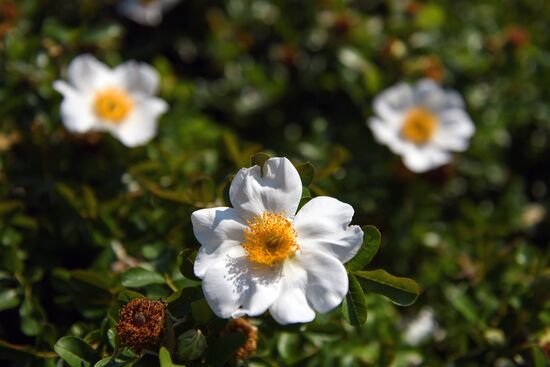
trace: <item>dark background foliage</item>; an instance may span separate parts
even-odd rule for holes
[[[259,350],[251,365],[366,366],[544,366],[547,362],[540,346],[550,324],[548,195],[550,139],[550,3],[542,0],[489,1],[269,1],[265,0],[181,1],[157,28],[139,25],[117,14],[115,0],[81,1],[0,0],[0,359],[13,366],[62,366],[52,347],[64,335],[82,338],[97,357],[108,357],[116,343],[113,328],[121,304],[133,297],[128,288],[154,298],[168,298],[178,289],[194,289],[197,283],[180,275],[177,254],[184,249],[197,250],[189,219],[193,209],[224,203],[224,188],[237,169],[250,164],[250,155],[259,151],[286,156],[298,164],[309,160],[317,168],[310,194],[333,196],[355,206],[354,224],[375,224],[382,233],[382,246],[371,266],[416,279],[423,291],[413,307],[398,307],[379,295],[367,293],[368,320],[361,328],[347,325],[337,310],[305,326],[279,327],[268,316],[255,320],[260,332]],[[52,88],[52,82],[65,77],[66,66],[75,56],[88,52],[112,66],[132,58],[150,63],[162,74],[160,96],[170,103],[170,111],[162,117],[157,139],[142,148],[128,149],[106,134],[70,135],[61,124],[59,110],[61,98]],[[461,92],[477,128],[469,149],[446,166],[422,175],[411,174],[387,148],[376,143],[366,125],[374,96],[394,82],[430,77]],[[209,345],[216,345],[217,323],[199,296],[175,294],[172,307],[191,317],[182,327],[207,330]],[[428,308],[433,311],[439,328],[415,346],[402,338],[406,323]],[[139,266],[147,271],[138,281],[126,269]],[[158,364],[149,356],[139,362],[148,366]]]

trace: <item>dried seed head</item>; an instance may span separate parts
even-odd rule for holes
[[[157,301],[144,298],[138,298],[131,301],[121,308],[119,315],[119,321],[116,327],[120,340],[122,346],[130,348],[139,354],[145,348],[153,348],[159,344],[164,337],[164,333],[166,316],[166,303],[163,301]]]
[[[258,338],[257,329],[250,321],[244,318],[239,318],[230,321],[224,329],[222,330],[221,335],[226,335],[232,332],[240,332],[244,334],[247,339],[245,343],[236,351],[234,356],[236,360],[245,360],[252,356],[256,350],[257,346],[257,342]]]

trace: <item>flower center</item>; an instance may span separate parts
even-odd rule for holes
[[[126,92],[117,88],[106,88],[96,93],[94,105],[95,112],[97,116],[106,121],[113,123],[120,123],[129,113],[133,107],[133,102]]]
[[[248,257],[252,262],[272,266],[280,262],[293,255],[299,247],[296,241],[296,233],[290,221],[284,215],[268,212],[263,213],[247,221],[248,227],[244,231],[244,240],[242,245]]]
[[[404,137],[416,144],[423,144],[429,141],[433,135],[439,123],[437,117],[427,109],[422,107],[417,107],[409,110],[406,115],[401,130],[401,132]]]

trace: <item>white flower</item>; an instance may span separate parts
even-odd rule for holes
[[[132,20],[143,25],[150,26],[158,26],[162,21],[163,13],[177,4],[181,0],[122,0],[118,7],[120,13]]]
[[[206,299],[215,313],[222,318],[260,315],[268,309],[275,320],[281,324],[308,322],[314,319],[316,311],[323,313],[331,310],[340,304],[348,290],[348,278],[343,264],[353,258],[362,244],[363,232],[359,226],[349,226],[354,212],[351,206],[329,197],[316,197],[307,203],[296,213],[302,193],[302,184],[298,172],[287,158],[269,158],[261,169],[258,165],[241,169],[233,180],[229,193],[233,208],[225,207],[212,208],[195,211],[191,218],[195,235],[201,245],[194,266],[195,274],[203,280],[202,285]]]
[[[433,310],[430,308],[425,308],[420,311],[417,317],[408,324],[404,332],[404,338],[407,343],[413,346],[416,346],[429,337],[437,333],[439,327],[435,319]]]
[[[155,137],[157,129],[157,121],[160,115],[167,111],[168,106],[165,101],[155,97],[159,82],[159,76],[155,69],[146,64],[130,61],[111,69],[90,55],[83,55],[75,58],[68,67],[68,83],[59,80],[54,83],[54,88],[64,96],[61,106],[61,113],[64,125],[71,132],[82,133],[90,131],[108,131],[125,145],[131,147],[145,144]]]
[[[401,155],[406,166],[412,171],[420,173],[448,163],[452,159],[451,151],[463,151],[468,147],[469,141],[475,130],[474,125],[465,110],[463,99],[457,92],[444,90],[430,79],[422,79],[413,86],[403,83],[391,87],[381,93],[374,101],[374,110],[377,116],[370,119],[368,124],[378,142],[385,144],[395,153]]]

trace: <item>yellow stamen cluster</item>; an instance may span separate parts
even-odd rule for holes
[[[297,251],[299,247],[296,241],[296,233],[291,223],[284,215],[268,212],[264,212],[248,221],[247,220],[248,227],[244,231],[244,240],[242,245],[249,259],[253,262],[265,265],[272,266],[282,261],[291,256]]]
[[[125,119],[133,107],[133,101],[126,92],[120,89],[110,87],[97,92],[94,103],[94,109],[97,116],[108,122],[117,124],[118,123]]]
[[[406,115],[401,130],[402,135],[407,139],[416,144],[423,144],[429,141],[432,137],[439,123],[437,117],[432,112],[425,108],[417,107],[409,110]]]

